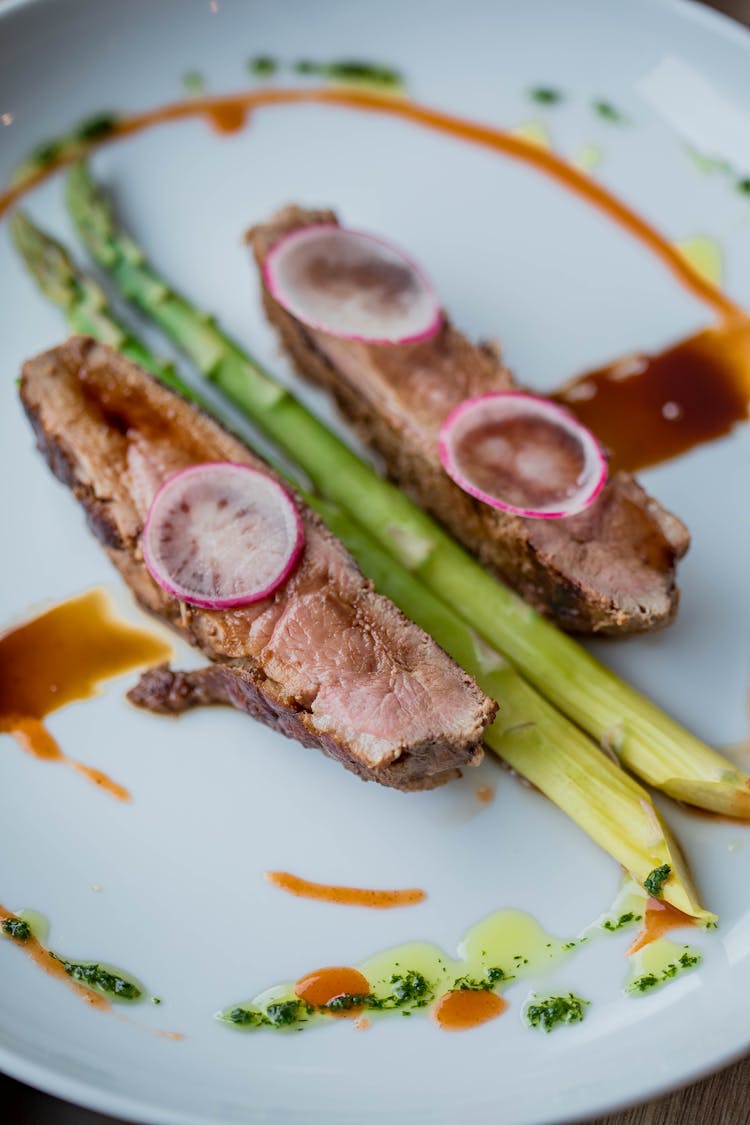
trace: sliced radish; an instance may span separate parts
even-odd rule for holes
[[[439,447],[441,461],[448,474],[467,493],[494,507],[528,518],[560,518],[578,513],[593,502],[605,483],[608,469],[605,455],[595,436],[566,411],[550,401],[518,392],[500,392],[466,400],[458,405],[445,420],[440,430]]]
[[[157,583],[180,600],[203,608],[222,609],[257,601],[273,593],[288,577],[300,555],[304,540],[303,525],[291,496],[273,477],[245,465],[229,463],[201,463],[175,473],[158,489],[151,503],[141,539],[145,565]]]
[[[441,325],[440,307],[431,286],[416,265],[399,250],[376,237],[330,224],[302,227],[281,239],[270,251],[264,267],[264,281],[274,299],[296,318],[309,326],[337,337],[381,344],[414,343],[434,335]]]

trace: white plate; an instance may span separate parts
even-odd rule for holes
[[[465,928],[501,905],[526,908],[557,934],[572,935],[611,902],[620,879],[617,868],[553,807],[488,764],[482,777],[499,787],[496,801],[477,814],[476,776],[432,794],[408,796],[361,784],[334,764],[228,711],[195,713],[171,723],[128,709],[119,680],[94,701],[57,712],[50,724],[67,751],[108,771],[133,791],[134,805],[116,805],[69,771],[35,762],[2,739],[0,902],[47,913],[55,948],[129,967],[165,1002],[134,1009],[129,1023],[94,1012],[0,941],[0,1066],[28,1082],[102,1110],[149,1122],[465,1121],[512,1125],[559,1121],[646,1096],[717,1066],[749,1045],[750,855],[745,830],[668,809],[707,901],[723,919],[719,934],[696,938],[706,952],[703,967],[646,999],[623,997],[625,934],[584,950],[554,980],[594,1001],[584,1024],[546,1036],[525,1031],[517,1015],[526,990],[516,988],[507,1017],[466,1035],[443,1035],[427,1020],[384,1020],[364,1035],[345,1023],[293,1036],[237,1034],[212,1020],[215,1009],[318,965],[353,962],[396,941],[425,937],[453,949]],[[748,38],[741,30],[697,7],[655,2],[410,0],[260,3],[129,0],[40,0],[5,5],[0,20],[0,112],[13,118],[0,132],[2,179],[33,144],[97,110],[145,108],[178,96],[183,72],[199,69],[214,92],[243,87],[246,57],[265,52],[289,59],[361,56],[403,67],[413,93],[425,102],[506,126],[541,116],[525,93],[536,82],[558,86],[569,94],[565,105],[544,115],[563,154],[594,142],[605,156],[596,174],[675,239],[708,233],[724,245],[727,288],[739,301],[750,292],[749,205],[721,175],[703,176],[691,164],[675,131],[635,89],[666,55],[686,62],[746,111],[750,97]],[[423,263],[458,324],[475,336],[497,334],[523,381],[544,389],[583,368],[635,347],[656,347],[708,320],[641,248],[532,171],[402,122],[311,106],[261,112],[248,131],[220,140],[198,121],[162,128],[100,151],[96,173],[114,184],[126,219],[163,269],[285,378],[289,372],[259,311],[257,283],[239,236],[246,226],[286,200],[335,205],[352,225],[391,236]],[[749,534],[747,489],[750,432],[745,430],[645,475],[648,486],[691,525],[695,542],[680,572],[684,595],[679,622],[665,634],[601,647],[601,655],[707,739],[721,746],[746,736]],[[3,584],[0,588],[0,623],[18,620],[36,607],[98,583],[121,589],[71,497],[52,478],[36,452],[13,385],[21,360],[64,336],[62,322],[18,266],[4,228],[0,233]],[[282,895],[261,878],[268,867],[363,886],[423,886],[430,897],[418,908],[378,914],[306,902]],[[57,180],[28,200],[33,215],[72,242]],[[632,120],[626,128],[599,121],[589,107],[596,96],[613,100]],[[153,1036],[157,1028],[185,1033],[178,1043]],[[140,616],[120,591],[127,616]],[[323,401],[301,391],[328,418]]]

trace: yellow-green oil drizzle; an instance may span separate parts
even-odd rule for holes
[[[587,143],[580,146],[573,154],[571,158],[571,162],[573,166],[584,172],[591,172],[601,163],[603,156],[602,151],[600,147],[591,143]]]
[[[642,995],[652,991],[699,965],[702,960],[702,954],[696,949],[686,944],[680,944],[661,937],[630,957],[630,967],[625,989],[629,995]]]
[[[75,960],[48,948],[46,944],[49,924],[45,916],[36,911],[27,909],[11,912],[0,906],[0,937],[15,945],[29,956],[31,960],[46,972],[68,983],[77,993],[97,1007],[108,1007],[110,1001],[131,1003],[141,1000],[144,994],[144,988],[136,978],[119,968],[104,962]]]
[[[531,915],[514,909],[498,910],[471,928],[460,943],[455,958],[435,944],[421,941],[407,942],[371,956],[354,968],[318,971],[362,974],[370,992],[336,997],[328,1006],[314,1007],[301,1000],[293,980],[274,985],[249,1000],[230,1006],[216,1014],[220,1021],[247,1030],[262,1027],[299,1030],[337,1016],[366,1014],[372,1016],[434,1010],[440,1000],[455,990],[504,992],[513,983],[541,977],[562,964],[574,951],[587,942],[641,926],[650,900],[642,887],[627,875],[609,909],[568,942],[545,931]],[[698,950],[660,937],[628,958],[624,987],[626,995],[641,995],[663,985],[697,966],[702,958]],[[589,1002],[573,995],[543,998],[534,993],[523,1007],[526,1012],[532,1001],[563,1001],[569,1005],[559,1025],[581,1021]],[[527,1018],[527,1026],[552,1027],[543,1020],[535,1025]]]
[[[297,1030],[348,1011],[354,1014],[364,1011],[373,1016],[397,1013],[408,1014],[421,1009],[428,1009],[447,994],[457,990],[502,992],[510,983],[540,975],[564,961],[579,944],[579,939],[565,942],[545,931],[533,917],[521,911],[505,909],[492,914],[471,928],[460,943],[455,958],[435,944],[419,941],[404,943],[372,956],[356,967],[369,984],[370,994],[320,1008],[314,1008],[301,1002],[295,990],[295,982],[287,981],[265,990],[248,1001],[230,1006],[218,1014],[220,1021],[246,1029],[262,1026],[283,1027]]]
[[[703,235],[697,235],[674,243],[675,247],[695,271],[711,283],[719,287],[723,281],[723,256],[721,247],[717,240]]]
[[[511,130],[511,134],[521,138],[542,149],[550,150],[552,147],[550,132],[548,128],[544,122],[537,120],[530,120],[523,123]]]
[[[610,907],[583,931],[584,935],[591,938],[605,934],[615,933],[638,926],[642,921],[645,915],[648,898],[642,886],[630,876],[626,875],[616,896]]]
[[[679,944],[662,936],[655,939],[628,956],[628,968],[624,988],[627,995],[642,995],[662,986],[700,964],[703,958],[698,950],[686,944]],[[592,937],[597,929],[600,934],[615,933],[641,925],[646,920],[649,907],[649,898],[642,887],[627,875],[611,907],[583,933]],[[686,918],[686,925],[691,925],[690,920]],[[716,928],[714,923],[707,928]]]

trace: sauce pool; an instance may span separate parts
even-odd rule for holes
[[[317,1008],[323,1008],[333,1000],[343,996],[364,996],[370,993],[370,986],[366,977],[357,969],[350,967],[328,967],[313,971],[298,980],[294,987],[295,994],[300,1000]],[[360,1015],[363,1006],[355,1005],[349,1008],[330,1012],[331,1016],[346,1017]]]
[[[417,904],[425,900],[427,894],[421,889],[389,890],[367,889],[310,882],[287,872],[271,871],[265,873],[266,879],[280,889],[295,896],[342,905],[366,907],[373,909],[388,909]]]
[[[612,452],[610,468],[634,471],[684,453],[695,445],[727,435],[739,421],[747,420],[750,395],[750,320],[744,319],[705,330],[655,355],[633,355],[578,377],[557,392],[553,398],[573,412]]]
[[[87,699],[95,695],[102,681],[142,666],[162,662],[171,656],[171,647],[158,636],[118,620],[104,591],[94,589],[65,602],[0,636],[0,732],[11,734],[23,750],[38,759],[66,764],[117,799],[129,800],[128,791],[101,771],[68,758],[44,723],[46,716],[72,702]]]
[[[497,1018],[508,1008],[508,1002],[492,991],[467,990],[450,991],[441,997],[433,1007],[432,1018],[442,1030],[453,1031],[468,1030]]]

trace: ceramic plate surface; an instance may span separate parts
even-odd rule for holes
[[[527,1031],[519,1016],[529,985],[512,987],[506,1016],[471,1033],[449,1036],[423,1018],[381,1020],[363,1035],[345,1021],[297,1035],[240,1034],[213,1021],[215,1010],[322,964],[347,964],[406,939],[427,938],[452,952],[468,927],[500,906],[527,909],[555,934],[572,936],[610,905],[620,883],[620,870],[556,809],[489,761],[465,780],[435,792],[409,796],[361,783],[338,766],[230,711],[203,711],[169,722],[132,710],[122,698],[135,677],[110,681],[96,699],[55,712],[49,726],[69,753],[108,772],[132,791],[133,804],[118,804],[66,769],[33,761],[5,735],[0,743],[0,902],[46,913],[53,948],[129,968],[164,1003],[127,1009],[125,1021],[91,1010],[1,941],[0,1067],[65,1098],[143,1122],[467,1122],[520,1125],[572,1119],[682,1083],[747,1049],[750,982],[750,841],[743,827],[693,816],[663,801],[707,902],[722,918],[718,933],[687,935],[705,953],[702,967],[646,998],[624,996],[626,934],[589,944],[543,985],[585,995],[592,1003],[584,1023],[547,1035]],[[750,295],[750,204],[723,174],[702,174],[687,156],[680,117],[696,122],[689,88],[667,114],[646,78],[669,58],[743,112],[750,109],[750,40],[741,29],[699,8],[662,2],[419,0],[285,2],[40,0],[0,5],[0,170],[3,182],[31,146],[99,110],[137,110],[178,98],[184,73],[198,70],[215,93],[250,84],[245,60],[254,55],[322,59],[363,57],[401,68],[414,97],[447,110],[508,128],[544,120],[556,150],[568,156],[593,145],[602,157],[593,173],[674,240],[709,236],[723,248],[725,287],[740,303]],[[335,206],[351,226],[382,234],[408,250],[425,268],[457,324],[473,337],[497,337],[522,382],[544,392],[570,375],[635,349],[657,348],[709,322],[709,313],[683,292],[653,257],[599,215],[527,167],[404,122],[333,107],[308,105],[259,111],[248,129],[222,139],[199,119],[152,130],[96,153],[95,173],[113,187],[126,220],[160,268],[286,380],[293,378],[260,311],[257,280],[240,236],[246,227],[286,201]],[[688,522],[694,543],[681,569],[682,605],[677,624],[659,635],[595,647],[599,655],[713,745],[735,745],[747,736],[749,510],[750,430],[741,430],[642,476],[650,490]],[[17,401],[15,381],[22,360],[65,337],[62,320],[23,273],[4,225],[0,230],[2,628],[73,592],[104,584],[129,620],[143,622],[70,497],[44,467]],[[263,880],[267,869],[285,869],[319,881],[427,890],[422,906],[384,912],[347,909],[287,897]],[[73,244],[57,178],[26,200],[32,216]],[[554,113],[530,102],[528,89],[541,83],[566,91]],[[629,119],[621,127],[591,111],[593,99],[611,100]],[[481,783],[497,787],[496,800],[482,807],[474,792]],[[320,396],[298,390],[328,421],[334,418]]]

